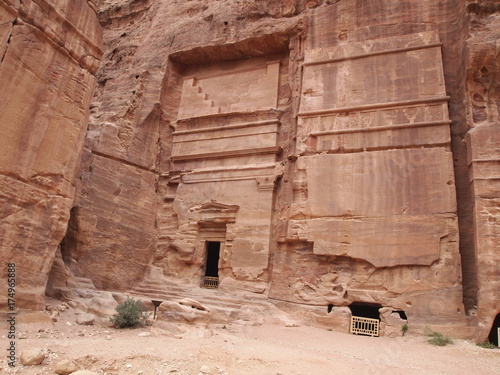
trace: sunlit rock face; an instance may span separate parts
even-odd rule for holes
[[[90,281],[99,289],[156,293],[178,283],[195,289],[208,280],[227,293],[248,292],[261,294],[291,313],[300,312],[307,322],[343,328],[348,305],[363,303],[406,314],[411,329],[423,331],[426,325],[458,336],[486,338],[497,313],[498,287],[498,135],[498,62],[494,41],[498,39],[498,9],[487,2],[352,0],[328,1],[132,1],[104,0],[97,3],[99,26],[87,3],[63,9],[83,15],[73,22],[83,38],[77,43],[66,33],[54,32],[52,38],[67,38],[68,57],[83,76],[58,82],[29,80],[30,92],[41,90],[85,103],[81,111],[49,101],[36,110],[47,116],[81,117],[78,136],[67,129],[47,138],[58,145],[40,141],[33,155],[28,152],[30,139],[45,139],[23,130],[9,136],[24,142],[5,153],[5,179],[15,178],[15,184],[6,182],[6,196],[17,196],[24,186],[41,186],[36,212],[58,211],[58,215],[30,216],[31,224],[21,225],[14,206],[8,216],[16,230],[7,231],[11,250],[22,234],[18,231],[29,230],[34,246],[23,245],[38,267],[31,282],[41,297],[57,244],[61,248],[51,274],[50,293],[64,293],[64,287]],[[15,3],[5,7],[6,21],[1,27],[0,45],[11,49],[18,24]],[[97,74],[98,84],[87,121],[87,106],[99,57],[91,45],[102,26],[105,52]],[[73,171],[79,167],[75,200],[73,180],[60,171]],[[51,239],[50,251],[40,252],[40,237]],[[32,57],[23,67],[45,68]],[[17,205],[30,206],[27,192]],[[14,99],[12,103],[28,102],[33,97]],[[22,126],[36,120],[26,114]],[[50,126],[37,120],[35,129]],[[13,110],[12,119],[24,110]],[[36,58],[50,59],[47,52]]]
[[[89,108],[96,82],[95,76],[101,56],[102,31],[97,19],[95,5],[89,1],[33,1],[1,0],[0,5],[0,81],[2,89],[0,93],[0,127],[2,134],[0,145],[0,254],[3,262],[1,275],[7,277],[7,262],[16,263],[17,291],[17,304],[37,309],[44,308],[44,292],[49,272],[58,246],[65,234],[70,210],[75,193],[75,178],[80,160],[88,120]],[[0,299],[2,306],[6,301],[7,295],[3,293]]]

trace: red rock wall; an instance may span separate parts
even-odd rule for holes
[[[363,201],[343,187],[341,192],[324,194],[319,187],[321,171],[301,179],[300,154],[309,147],[319,147],[317,152],[335,153],[323,158],[337,160],[336,153],[349,150],[353,166],[359,165],[358,151],[366,149],[383,160],[373,166],[387,164],[391,160],[428,159],[428,169],[416,168],[397,183],[414,198],[407,210],[409,215],[419,215],[420,224],[390,220],[395,229],[415,231],[415,247],[420,233],[429,233],[429,222],[443,230],[438,238],[428,238],[429,248],[423,247],[421,256],[409,247],[403,260],[376,259],[363,255],[372,238],[362,239],[352,258],[368,258],[379,267],[372,269],[374,277],[352,286],[357,273],[343,283],[349,287],[360,290],[364,300],[390,302],[377,293],[370,297],[371,289],[388,288],[391,293],[416,293],[415,302],[404,298],[392,307],[411,309],[423,320],[429,309],[426,295],[441,293],[453,299],[445,316],[463,325],[465,313],[462,304],[461,276],[451,150],[457,142],[449,136],[447,106],[428,107],[439,111],[428,115],[424,106],[418,121],[442,121],[432,127],[398,132],[392,130],[380,135],[372,132],[362,136],[345,134],[342,148],[328,148],[337,141],[324,136],[319,144],[295,144],[292,137],[310,126],[294,120],[295,113],[330,107],[308,105],[307,95],[300,94],[301,86],[310,84],[306,66],[304,80],[299,73],[303,59],[317,59],[314,51],[335,51],[340,44],[347,54],[359,54],[355,48],[367,49],[376,40],[386,41],[388,48],[406,48],[417,33],[432,32],[436,39],[422,40],[420,44],[443,43],[420,51],[408,52],[406,65],[410,70],[416,55],[421,62],[414,75],[402,70],[393,77],[383,69],[397,64],[397,55],[391,61],[374,56],[369,64],[380,67],[357,81],[353,75],[348,86],[330,86],[330,97],[343,88],[348,96],[337,99],[337,107],[372,105],[383,102],[407,101],[450,96],[450,107],[461,101],[464,81],[459,78],[464,37],[461,28],[465,21],[465,3],[458,2],[329,1],[247,2],[242,6],[218,2],[168,2],[136,1],[124,5],[106,0],[101,6],[100,19],[105,28],[106,57],[99,74],[100,87],[95,102],[86,143],[88,151],[82,165],[82,181],[77,202],[83,223],[95,223],[95,230],[81,235],[75,270],[77,274],[90,277],[100,287],[126,288],[140,282],[147,265],[157,265],[170,275],[195,276],[202,265],[196,223],[190,223],[189,213],[211,196],[202,184],[193,186],[193,177],[182,177],[190,170],[215,166],[212,161],[179,162],[180,143],[171,144],[177,130],[187,131],[216,124],[199,120],[185,125],[176,122],[183,89],[180,81],[195,67],[224,61],[286,53],[290,61],[283,61],[279,96],[280,106],[280,145],[284,151],[275,159],[283,164],[284,175],[278,183],[272,220],[278,231],[270,237],[267,271],[253,281],[268,281],[271,276],[271,296],[286,295],[289,301],[296,299],[288,294],[285,279],[300,280],[299,269],[288,269],[290,261],[306,239],[320,245],[322,228],[308,219],[337,215],[336,210],[321,210],[321,197],[344,195],[346,210],[363,212],[373,216],[365,230],[384,233],[384,227],[376,216],[383,206],[383,195],[371,194],[376,203],[370,211],[359,206]],[[324,279],[330,271],[320,271],[323,257],[350,253],[320,247],[309,254],[304,279]],[[288,236],[294,216],[302,215],[310,234]],[[320,287],[310,297],[299,300],[303,303],[329,304],[329,298]],[[452,129],[461,127],[464,114],[457,110],[449,114]],[[364,184],[357,193],[366,196],[370,185],[381,179],[375,175],[372,179],[355,181]],[[348,97],[360,82],[369,89],[364,97]],[[220,204],[243,205],[226,193],[213,193],[225,201]],[[228,276],[240,281],[252,281],[231,270],[228,253]],[[404,268],[403,264],[427,265],[418,271],[417,283],[412,266]],[[409,148],[406,157],[400,151],[382,152],[391,147]],[[455,170],[466,170],[466,161],[455,160]],[[401,197],[401,204],[392,202],[391,215],[406,204]],[[402,275],[404,287],[394,282],[395,274]],[[424,205],[426,195],[440,203]],[[231,224],[227,224],[227,233],[239,233]],[[434,149],[420,151],[411,149],[423,145]],[[385,171],[387,180],[399,167]],[[387,124],[397,125],[387,111]],[[348,167],[339,177],[350,179]],[[295,202],[297,206],[291,214],[286,207]],[[192,159],[200,150],[185,151]],[[138,189],[124,188],[133,180]],[[426,178],[433,186],[419,187]],[[285,238],[288,245],[278,245],[279,238]],[[283,277],[273,279],[272,269]],[[348,209],[351,198],[359,202]],[[415,96],[412,87],[424,90]],[[343,305],[356,298],[337,301]],[[208,190],[222,191],[216,184]],[[248,235],[263,239],[252,230]],[[384,265],[399,266],[385,271]],[[255,121],[249,113],[244,121]],[[300,211],[300,204],[306,204],[306,211]],[[228,238],[227,249],[235,245]],[[319,125],[311,131],[325,130]],[[361,75],[367,68],[360,66]]]
[[[193,202],[191,208],[217,198],[208,192],[214,187],[208,187],[205,201],[196,200],[186,183],[176,196],[177,183],[175,179],[176,169],[190,169],[182,159],[176,163],[182,167],[172,167],[170,157],[181,158],[183,151],[178,147],[173,151],[171,122],[176,121],[182,88],[182,76],[187,68],[212,62],[280,54],[286,49],[286,35],[296,24],[296,20],[276,20],[264,15],[279,15],[283,9],[290,16],[296,11],[293,4],[275,2],[269,7],[246,3],[243,8],[233,3],[208,2],[204,3],[136,1],[121,7],[114,2],[102,2],[100,19],[106,30],[104,37],[107,54],[99,73],[99,88],[93,106],[86,145],[86,155],[81,168],[82,179],[76,204],[80,209],[81,222],[95,223],[95,230],[78,236],[71,252],[76,254],[75,274],[90,277],[99,288],[130,289],[142,281],[148,266],[164,267],[167,275],[194,276],[190,266],[193,262],[192,248],[197,235],[192,233],[186,212],[177,212],[177,208]],[[259,257],[261,265],[257,273],[262,274],[268,263],[270,203],[262,225],[267,231],[264,239],[258,239],[263,252]],[[259,212],[260,197],[252,197],[251,208],[240,210],[241,215],[251,215],[247,210]],[[227,200],[239,190],[227,188],[228,194],[220,192],[219,203],[232,205]],[[229,153],[245,153],[245,148],[228,143]],[[234,122],[267,120],[269,116],[252,116]],[[265,183],[253,180],[256,195]],[[265,172],[272,180],[274,165]],[[265,200],[272,202],[272,187],[267,194]],[[126,188],[132,181],[138,186],[138,190]],[[275,154],[278,147],[272,144],[270,152]],[[238,229],[252,234],[255,229]],[[201,151],[190,152],[192,158]],[[185,248],[178,248],[176,241],[180,242]],[[197,263],[195,274],[199,273],[200,267]],[[187,129],[199,126],[187,124]],[[215,146],[208,144],[208,152]],[[244,255],[240,264],[247,262]],[[195,187],[194,195],[201,189]]]
[[[72,172],[79,155],[65,163],[67,151],[54,154],[54,145],[40,141],[38,157],[14,154],[35,141],[17,135],[20,146],[5,154],[6,176],[18,175],[19,188],[7,181],[5,190],[41,186],[39,216],[49,206],[60,215],[44,215],[21,227],[11,218],[10,245],[17,243],[22,228],[40,226],[51,240],[48,262],[34,272],[33,286],[42,291],[53,250],[64,235],[69,209],[73,204],[71,224],[62,245],[62,257],[75,275],[90,278],[99,288],[125,290],[138,285],[153,266],[168,276],[197,281],[203,271],[204,240],[223,240],[222,275],[227,286],[268,293],[272,299],[323,307],[354,302],[374,302],[406,311],[415,327],[429,325],[464,336],[472,336],[476,304],[480,323],[479,337],[484,338],[496,313],[497,288],[497,174],[498,74],[496,45],[498,8],[488,2],[440,1],[341,0],[228,2],[218,1],[132,1],[104,0],[99,3],[99,20],[104,29],[105,56],[98,72],[98,89],[92,104],[75,202],[71,204],[72,186],[65,174],[57,184],[51,173]],[[255,59],[279,63],[276,105],[261,109],[271,101],[246,93],[248,104],[229,97],[227,103],[207,76]],[[90,16],[75,21],[88,39],[70,48],[67,58],[92,72],[96,64],[82,52],[95,36],[85,22]],[[260,135],[239,143],[223,128],[268,129],[259,154],[249,152]],[[16,7],[4,6],[8,22],[0,27],[0,45],[11,49],[15,29]],[[249,83],[235,75],[226,91],[233,94]],[[76,118],[68,108],[41,106],[40,110]],[[37,168],[52,151],[54,161],[48,174]],[[198,97],[203,88],[223,105],[214,108],[206,96]],[[30,190],[9,212],[31,203]],[[23,4],[26,20],[30,12],[40,1]],[[190,99],[208,108],[189,109]],[[267,94],[275,86],[257,82]],[[61,149],[78,144],[60,140]],[[91,84],[84,74],[77,84]],[[50,37],[55,39],[67,33],[59,32]],[[193,77],[191,90],[184,86]],[[29,124],[29,115],[18,123]],[[35,238],[42,230],[30,231]],[[209,157],[201,157],[200,146]],[[320,314],[312,319],[327,319]]]
[[[468,150],[469,175],[473,196],[473,226],[475,242],[475,255],[477,274],[477,297],[476,301],[480,342],[486,340],[496,315],[500,313],[499,301],[500,297],[500,70],[498,41],[500,37],[500,5],[493,2],[481,1],[468,4],[468,9],[470,16],[470,35],[467,41],[467,73],[466,100],[468,133],[466,137],[466,143]]]
[[[450,129],[458,126],[461,113],[448,114],[448,107],[438,100],[460,101],[460,82],[454,75],[456,62],[448,64],[452,56],[459,55],[460,45],[452,44],[451,37],[461,40],[461,31],[456,25],[463,23],[464,11],[457,2],[439,3],[374,1],[370,2],[344,1],[330,7],[318,7],[312,13],[310,27],[305,39],[303,93],[299,112],[297,148],[298,160],[293,176],[293,198],[291,207],[282,211],[280,221],[289,219],[288,228],[281,233],[282,242],[276,252],[274,272],[281,277],[271,277],[270,297],[304,304],[344,306],[354,302],[378,303],[405,311],[414,328],[429,325],[465,336],[470,335],[463,305],[455,187]],[[444,305],[438,301],[446,295],[451,303]],[[291,244],[300,240],[305,241],[301,247]],[[442,44],[436,49],[432,46],[437,42]],[[429,199],[440,203],[425,203]],[[314,318],[322,315],[320,309]]]
[[[66,231],[69,214],[75,192],[75,178],[81,155],[89,113],[88,109],[96,81],[94,75],[98,67],[101,56],[101,28],[97,21],[94,4],[86,1],[2,0],[0,4],[0,92],[0,126],[2,134],[0,146],[0,256],[4,262],[12,262],[17,264],[17,305],[37,309],[44,308],[44,294],[48,276],[56,250]],[[6,278],[7,267],[2,266],[1,275]],[[0,296],[0,304],[4,306],[6,295]]]

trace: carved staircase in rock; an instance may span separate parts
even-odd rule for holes
[[[196,117],[202,115],[213,114],[217,114],[221,112],[221,108],[215,104],[214,100],[210,98],[209,94],[204,92],[197,79],[195,78],[189,78],[185,80],[183,88],[183,93],[180,104],[178,118],[181,119]]]

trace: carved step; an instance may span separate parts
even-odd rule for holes
[[[197,84],[195,78],[190,78],[185,80],[183,87],[181,101],[179,108],[179,112],[178,116],[180,119],[185,118],[194,117],[206,114],[218,114],[221,110],[209,96],[208,93],[203,92],[202,87]]]
[[[161,286],[161,288],[149,286],[141,285],[133,289],[131,292],[139,296],[144,297],[146,296],[152,299],[163,300],[176,300],[184,298],[189,298],[194,299],[207,306],[216,310],[221,308],[225,309],[240,310],[242,306],[249,307],[262,311],[268,308],[269,304],[266,300],[258,301],[241,297],[225,295],[220,295],[221,292],[216,292],[212,290],[206,290],[201,288],[188,290],[178,287]]]

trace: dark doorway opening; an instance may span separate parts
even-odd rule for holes
[[[220,242],[207,241],[206,246],[206,265],[205,276],[214,277],[219,277],[218,273],[218,269],[220,252]]]
[[[488,337],[489,342],[490,342],[496,345],[497,346],[499,346],[499,337],[498,330],[500,327],[500,314],[497,314],[497,315],[493,323],[492,328]]]
[[[380,320],[379,309],[383,306],[379,304],[366,303],[358,302],[353,302],[349,307],[351,311],[353,316],[355,316]]]
[[[406,320],[408,320],[407,316],[405,312],[406,311],[400,310],[396,311],[393,311],[393,313],[398,313],[401,319]]]

